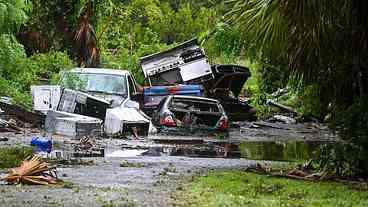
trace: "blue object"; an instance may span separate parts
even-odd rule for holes
[[[204,93],[204,89],[202,85],[187,85],[181,84],[183,85],[165,86],[157,86],[145,87],[144,90],[144,106],[147,107],[156,107],[163,98],[169,95],[183,95],[196,96],[203,97]]]
[[[165,95],[186,95],[199,96],[203,96],[203,92],[204,90],[202,85],[177,85],[173,86],[153,86],[144,88],[144,95],[146,96]]]
[[[45,152],[50,153],[52,149],[52,141],[50,139],[43,137],[33,137],[31,141],[31,146],[36,146],[36,150],[39,152]]]

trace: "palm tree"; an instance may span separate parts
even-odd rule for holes
[[[338,1],[316,0],[231,0],[227,2],[232,4],[232,9],[226,16],[229,22],[240,25],[243,29],[244,33],[248,40],[254,43],[262,54],[270,59],[281,55],[287,58],[290,71],[294,78],[300,80],[305,84],[316,84],[320,86],[322,95],[328,95],[327,102],[334,101],[340,104],[351,104],[354,97],[361,97],[368,94],[367,62],[368,36],[367,37],[368,21],[365,11],[368,7],[368,3],[363,0],[344,0]]]

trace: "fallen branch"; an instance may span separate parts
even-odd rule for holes
[[[297,112],[292,108],[278,103],[272,100],[268,99],[267,101],[267,105],[268,104],[275,107],[279,108],[284,111],[297,115]]]

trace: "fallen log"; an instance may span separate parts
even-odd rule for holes
[[[278,103],[272,100],[268,99],[266,103],[269,105],[279,108],[282,110],[287,112],[290,113],[297,115],[298,113],[292,108]]]

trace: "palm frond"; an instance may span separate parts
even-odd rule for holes
[[[42,161],[41,157],[35,155],[26,159],[22,162],[21,166],[16,168],[12,169],[9,175],[2,179],[9,183],[16,184],[38,184],[42,185],[57,184],[58,181],[56,173],[56,168],[51,166],[47,163]]]
[[[247,36],[248,41],[254,44],[264,53],[271,55],[279,56],[285,50],[286,42],[288,35],[288,30],[287,23],[282,16],[280,9],[280,0],[239,0],[235,1],[228,1],[228,3],[232,4],[232,10],[227,13],[225,17],[229,23],[236,24],[242,27],[243,29],[244,36]]]

